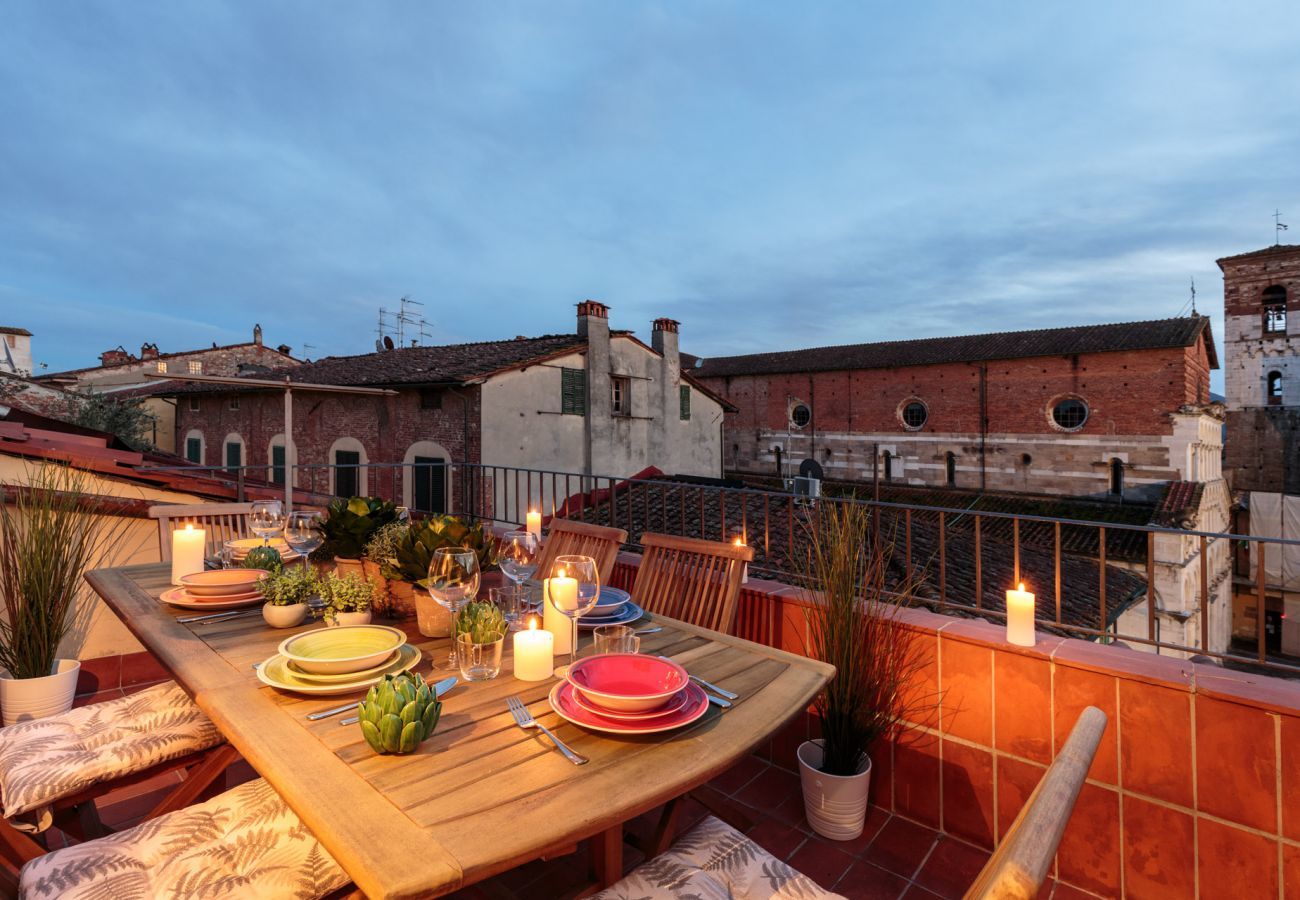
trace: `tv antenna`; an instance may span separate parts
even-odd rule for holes
[[[316,345],[305,342],[302,344],[303,352],[303,358],[306,360],[310,360],[310,350],[314,349]]]
[[[1196,293],[1194,277],[1193,275],[1190,280],[1190,293],[1191,313],[1193,316],[1197,315],[1196,302]]]
[[[1275,222],[1275,246],[1280,245],[1280,235],[1282,231],[1288,230],[1288,226],[1280,221],[1282,214],[1275,207],[1275,212],[1274,216]]]
[[[390,320],[392,319],[394,314],[387,310],[385,307],[381,306],[378,312],[378,323],[376,331],[378,342],[381,343],[394,330]]]

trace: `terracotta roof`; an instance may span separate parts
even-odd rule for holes
[[[5,334],[11,334],[25,336],[30,336],[33,334],[28,330],[20,327],[6,326],[0,326],[0,333]]]
[[[883,368],[1047,356],[1192,346],[1204,333],[1212,369],[1219,368],[1207,317],[1197,315],[1171,319],[960,336],[835,346],[705,359],[692,373],[702,378],[742,375]]]
[[[1224,257],[1215,261],[1222,268],[1224,263],[1257,257],[1266,257],[1276,255],[1287,255],[1300,251],[1300,245],[1282,245],[1278,244],[1254,251]]]
[[[1185,528],[1193,528],[1204,490],[1204,484],[1200,482],[1174,481],[1167,484],[1152,516],[1152,523],[1168,527]]]
[[[269,345],[250,341],[245,342],[164,353],[160,353],[155,357],[145,359],[132,355],[126,362],[113,366],[97,365],[50,373],[42,373],[36,380],[51,380],[103,369],[117,369],[132,365],[149,364],[159,360],[166,360],[178,357],[196,356],[207,353],[259,346],[270,353],[295,362],[296,358]]]

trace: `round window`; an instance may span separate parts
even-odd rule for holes
[[[790,415],[790,420],[793,425],[800,428],[807,426],[811,420],[811,410],[806,404],[797,404],[792,409]]]
[[[1057,402],[1052,411],[1053,420],[1060,428],[1068,430],[1077,430],[1085,424],[1089,414],[1089,409],[1085,402],[1076,398],[1067,398]]]
[[[907,403],[902,409],[901,416],[904,423],[909,429],[919,429],[924,426],[928,418],[928,410],[924,403],[918,400],[914,400]]]

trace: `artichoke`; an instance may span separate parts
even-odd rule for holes
[[[366,497],[353,497],[347,500],[339,499],[330,503],[321,526],[324,542],[313,554],[313,558],[327,559],[333,558],[358,559],[362,557],[367,543],[376,531],[397,519],[397,508],[392,502]]]
[[[242,562],[243,567],[261,569],[274,573],[282,572],[283,566],[283,560],[278,550],[270,546],[256,546],[247,553]]]
[[[481,571],[488,571],[495,563],[495,544],[481,522],[472,527],[465,525],[457,516],[437,516],[412,524],[405,534],[399,535],[395,543],[395,555],[377,561],[385,578],[427,587],[428,570],[434,551],[443,547],[459,546],[476,551]]]
[[[493,603],[485,601],[476,601],[468,604],[460,611],[455,624],[455,634],[458,639],[461,634],[469,633],[473,642],[477,644],[491,643],[501,638],[507,632],[507,625],[503,613]]]
[[[441,705],[431,687],[419,676],[408,673],[385,676],[384,680],[372,686],[359,706],[359,726],[368,744],[379,754],[408,754],[416,750],[420,743],[434,732],[440,715]]]

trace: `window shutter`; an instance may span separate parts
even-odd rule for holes
[[[562,368],[562,414],[586,415],[586,383],[585,370],[578,369]]]
[[[681,420],[689,420],[691,417],[691,408],[690,404],[691,390],[690,385],[681,385],[679,389],[679,414]]]

